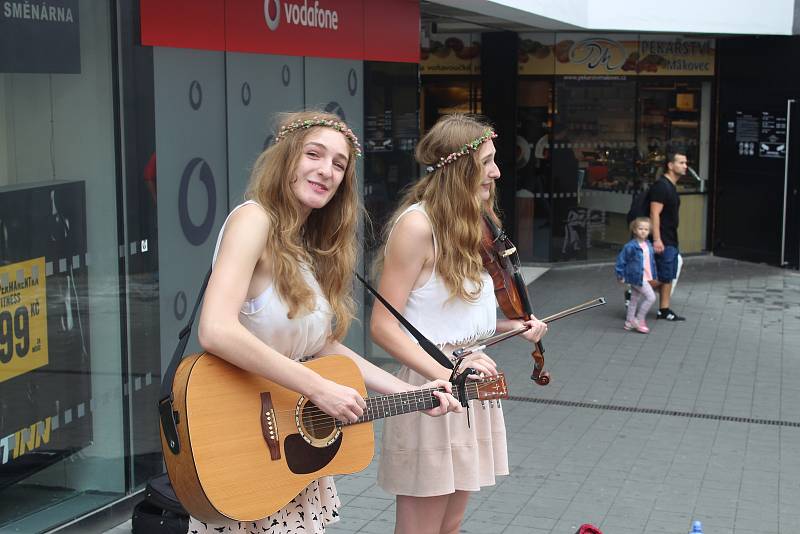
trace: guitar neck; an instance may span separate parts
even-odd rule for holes
[[[439,406],[439,399],[432,393],[436,391],[442,392],[446,391],[444,387],[438,387],[370,397],[365,399],[367,406],[362,416],[355,422],[336,422],[340,426],[344,426],[372,421],[377,419],[429,409]],[[478,382],[472,382],[465,385],[465,393],[468,401],[479,398]],[[452,394],[456,399],[460,400],[458,391],[454,388]]]

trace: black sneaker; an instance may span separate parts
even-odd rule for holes
[[[626,289],[624,293],[624,297],[625,307],[627,308],[629,305],[631,297],[631,291],[630,289]]]
[[[686,321],[685,317],[681,317],[676,314],[669,308],[659,309],[657,313],[657,319],[664,319],[668,321]]]

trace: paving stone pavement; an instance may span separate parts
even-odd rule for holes
[[[472,495],[461,533],[572,534],[583,523],[592,523],[608,534],[679,534],[689,532],[692,519],[703,521],[705,533],[764,534],[796,532],[800,521],[800,337],[800,274],[771,267],[708,256],[688,257],[671,307],[688,321],[674,324],[655,320],[655,308],[651,311],[649,336],[623,330],[622,292],[610,264],[553,267],[530,285],[536,315],[543,317],[597,296],[606,296],[608,305],[552,323],[544,344],[552,382],[543,388],[530,382],[531,359],[524,342],[512,339],[489,350],[506,374],[512,399],[503,402],[509,439],[510,475]],[[336,478],[342,503],[341,520],[327,529],[332,534],[394,532],[394,499],[376,486],[376,460],[364,472]],[[131,532],[123,526],[109,532],[116,534]]]
[[[600,295],[608,298],[608,305],[551,323],[544,345],[552,382],[543,388],[530,382],[531,361],[524,343],[513,339],[488,350],[507,374],[512,399],[503,402],[509,439],[511,475],[471,496],[462,533],[573,534],[581,523],[593,523],[607,534],[677,534],[689,532],[692,519],[702,521],[706,533],[763,534],[795,532],[800,524],[800,350],[800,278],[796,272],[710,256],[688,257],[671,306],[688,321],[674,324],[655,319],[655,306],[649,317],[650,335],[623,331],[624,311],[621,287],[615,282],[612,265],[563,266],[550,269],[529,286],[537,316],[545,316]],[[376,461],[365,472],[336,478],[343,504],[341,521],[327,529],[333,534],[365,533],[386,534],[394,530],[394,500],[375,485]]]

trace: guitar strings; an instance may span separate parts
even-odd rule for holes
[[[303,411],[304,415],[302,418],[303,422],[312,425],[316,423],[333,421],[334,423],[338,422],[344,425],[353,424],[361,422],[365,422],[362,415],[357,422],[341,421],[323,411],[315,405]],[[432,393],[435,391],[445,392],[444,388],[431,388],[385,395],[365,398],[366,401],[374,400],[386,399],[393,396],[410,395],[429,394],[424,400],[429,400],[433,397]],[[278,410],[274,411],[275,415],[282,414],[295,414],[297,409],[290,409],[288,410]],[[470,384],[466,387],[470,388],[469,394],[477,394],[479,388],[478,384]],[[452,392],[452,395],[458,399],[459,395],[457,390]],[[366,411],[377,408],[377,406],[370,407],[368,404]],[[429,408],[420,408],[423,410]],[[391,406],[388,410],[391,411]],[[383,415],[386,415],[384,410]]]
[[[315,405],[302,412],[309,415],[301,417],[304,422],[313,424],[322,421],[330,420],[339,421],[343,424],[353,424],[352,422],[339,420],[321,410],[318,406]],[[426,402],[434,399],[433,392],[436,391],[445,392],[444,388],[433,388],[422,390],[413,390],[406,393],[412,393],[416,395],[421,393],[427,395],[421,402]],[[361,419],[369,411],[380,407],[378,406],[370,406],[369,401],[373,399],[385,399],[396,394],[384,396],[369,397],[364,400],[368,402],[368,407],[364,410],[365,413],[355,422],[362,422]],[[392,407],[396,407],[402,405],[402,400],[394,401],[392,406],[385,406],[390,412]],[[419,400],[409,399],[409,404],[415,402],[419,404]],[[458,398],[457,390],[452,396]],[[430,408],[421,408],[421,410],[437,407],[432,405]],[[387,411],[384,410],[379,413],[383,414]],[[289,410],[288,411],[293,412],[296,410]]]
[[[434,399],[433,392],[436,391],[445,392],[444,388],[426,388],[428,389],[413,390],[406,392],[402,392],[398,394],[392,394],[370,397],[363,399],[368,402],[367,410],[370,410],[369,402],[375,400],[384,400],[396,395],[409,394],[413,393],[415,396],[420,395],[424,396],[423,401]],[[336,419],[323,411],[318,406],[314,405],[313,406],[303,410],[304,414],[322,419],[329,418]],[[296,409],[287,409],[283,410],[276,410],[274,414],[292,414],[296,413]],[[453,392],[454,397],[458,398],[458,391]],[[308,421],[310,417],[304,417],[303,420]],[[373,409],[377,406],[372,406]],[[397,403],[402,402],[398,400]]]

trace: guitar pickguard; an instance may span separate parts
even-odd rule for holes
[[[331,462],[338,452],[342,442],[343,436],[342,436],[329,446],[320,448],[307,443],[299,433],[288,435],[284,441],[284,451],[288,467],[294,474],[307,474],[320,470]]]

